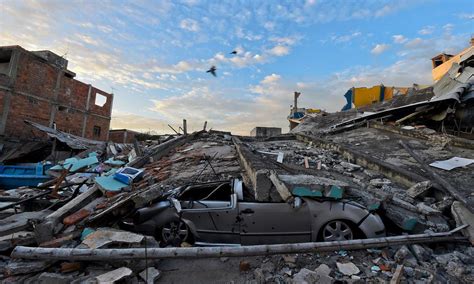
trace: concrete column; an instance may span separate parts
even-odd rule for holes
[[[92,86],[90,84],[89,86],[88,93],[87,97],[86,108],[85,107],[86,111],[84,113],[83,121],[82,126],[81,137],[85,137],[87,121],[89,113],[90,105],[91,94],[92,90]]]

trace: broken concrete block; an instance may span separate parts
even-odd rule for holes
[[[137,244],[141,243],[145,236],[139,234],[108,228],[103,228],[91,233],[86,237],[82,243],[92,249],[100,248],[106,245],[113,243],[118,243]]]
[[[30,221],[39,221],[46,217],[51,211],[39,211],[35,212],[25,212],[17,214],[14,214],[6,218],[0,220],[0,236],[3,236],[18,232],[31,227]]]
[[[319,283],[319,275],[315,272],[305,268],[302,268],[299,272],[294,275],[293,278],[294,283],[311,284]]]
[[[407,190],[407,193],[410,197],[415,198],[424,195],[432,186],[432,185],[431,181],[422,181],[424,182],[420,182],[412,186]]]
[[[435,209],[430,206],[427,205],[423,202],[419,202],[421,203],[417,203],[416,208],[417,206],[418,212],[419,212],[426,215],[430,215],[437,214],[441,213],[441,212]]]
[[[474,214],[469,211],[462,203],[458,201],[454,201],[451,207],[451,211],[454,218],[457,226],[461,226],[465,224],[469,225],[468,227],[462,230],[463,235],[464,235],[469,238],[470,241],[473,246],[474,244]]]
[[[49,267],[52,263],[48,261],[30,261],[20,260],[18,261],[12,261],[9,263],[7,265],[4,269],[4,273],[7,275],[14,275],[30,273],[42,271]]]
[[[360,273],[360,271],[358,267],[354,264],[351,262],[343,263],[337,262],[336,264],[339,271],[340,272],[345,275],[349,276],[354,275]]]
[[[395,261],[399,264],[403,264],[410,267],[416,267],[418,264],[416,259],[407,246],[403,245],[395,254],[394,257]]]
[[[126,267],[122,267],[117,269],[116,269],[101,275],[97,276],[96,279],[99,284],[110,284],[120,280],[133,274],[132,270]]]
[[[38,283],[51,284],[67,284],[71,282],[74,278],[74,276],[55,273],[51,273],[45,272],[38,277]]]
[[[346,169],[347,171],[351,172],[356,171],[361,169],[362,167],[356,164],[354,164],[342,161],[341,163],[340,161],[340,165]]]
[[[148,267],[148,268],[140,273],[139,272],[139,276],[148,284],[152,284],[156,282],[155,281],[159,279],[161,275],[161,272],[154,267]]]
[[[314,270],[318,274],[319,278],[318,283],[326,284],[330,284],[334,282],[334,280],[333,278],[329,276],[331,272],[331,268],[325,264],[322,264]]]

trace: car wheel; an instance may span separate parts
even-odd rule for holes
[[[341,241],[350,240],[354,239],[354,232],[351,226],[348,222],[340,220],[335,220],[329,222],[323,227],[321,237],[323,241]]]
[[[189,240],[191,235],[188,227],[184,221],[180,220],[174,220],[176,221],[171,221],[163,226],[161,229],[160,236],[162,241],[167,244],[172,244],[178,246],[182,243]]]

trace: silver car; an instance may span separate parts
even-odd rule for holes
[[[292,203],[279,203],[253,202],[245,201],[243,191],[242,181],[238,179],[233,180],[198,184],[189,186],[180,187],[167,193],[164,200],[160,201],[149,207],[140,209],[135,213],[133,221],[124,221],[122,225],[131,230],[154,236],[165,244],[179,245],[182,241],[199,245],[247,245],[325,241],[348,240],[356,238],[372,238],[385,236],[385,227],[379,216],[357,203],[349,200],[332,200],[317,198],[295,197]]]

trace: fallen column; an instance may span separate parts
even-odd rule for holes
[[[232,247],[222,247],[158,248],[104,249],[48,248],[16,246],[11,255],[12,258],[85,261],[94,261],[105,260],[109,261],[131,259],[187,258],[231,257],[302,253],[309,253],[340,250],[355,250],[422,243],[466,241],[465,237],[453,235],[458,231],[463,229],[467,226],[462,226],[448,232],[440,233],[419,234],[379,238],[344,241],[322,242],[287,244],[263,245]]]

